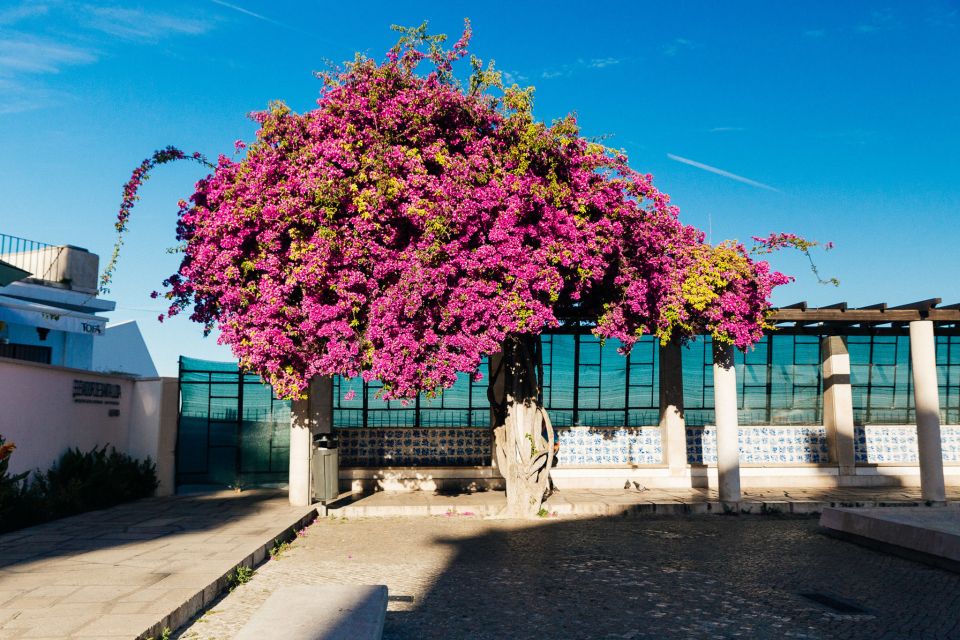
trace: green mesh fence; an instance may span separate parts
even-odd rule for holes
[[[851,380],[855,423],[864,425],[915,424],[914,398],[909,337],[904,335],[868,335],[847,337],[851,363]],[[941,420],[944,424],[960,424],[960,336],[942,335],[936,337],[936,354]]]
[[[180,386],[181,404],[177,446],[177,485],[208,485],[231,486],[257,485],[286,482],[288,474],[290,402],[276,399],[271,388],[254,375],[241,375],[235,363],[223,363],[180,357]]]
[[[489,425],[490,417],[487,395],[488,382],[486,378],[474,382],[469,375],[461,373],[453,386],[438,393],[433,398],[428,394],[422,394],[415,399],[406,401],[394,400],[388,401],[378,397],[382,385],[375,381],[365,383],[360,378],[346,379],[339,377],[334,377],[334,425],[338,428],[381,427],[484,427]],[[485,360],[479,369],[486,376],[487,366]]]
[[[181,362],[181,413],[177,453],[177,483],[229,485],[285,482],[288,462],[290,402],[275,399],[269,387],[252,375],[241,376],[236,365],[182,357]],[[620,344],[613,339],[602,343],[591,335],[557,334],[543,336],[544,373],[543,400],[556,427],[584,426],[603,427],[656,425],[659,417],[659,343],[648,337],[641,340],[627,358],[616,352]],[[752,351],[736,352],[739,420],[742,425],[822,425],[822,388],[819,335],[767,335]],[[382,400],[376,396],[381,385],[356,379],[334,379],[334,426],[338,428],[487,427],[490,417],[486,378],[476,381],[462,373],[455,385],[432,398],[425,395],[408,402]],[[855,420],[859,424],[909,424],[914,422],[909,340],[906,336],[848,336]],[[683,351],[685,419],[689,427],[714,423],[713,398],[712,347],[709,337],[690,343]],[[937,336],[937,362],[943,423],[960,424],[960,336]]]
[[[738,422],[743,425],[819,425],[822,418],[822,384],[820,362],[820,336],[782,335],[767,335],[749,351],[735,351],[735,365],[738,389]],[[700,426],[714,423],[712,339],[708,336],[687,345],[683,352],[683,362],[685,418],[687,426]]]

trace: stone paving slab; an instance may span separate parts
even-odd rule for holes
[[[239,565],[251,566],[263,561],[274,540],[308,524],[316,516],[316,507],[290,507],[285,492],[264,490],[149,499],[64,519],[0,536],[0,640],[27,638],[135,638],[159,636],[165,628],[176,629],[202,608],[209,606],[227,586],[227,575]]]
[[[547,501],[545,508],[550,515],[565,516],[604,516],[656,514],[668,515],[722,513],[727,510],[715,490],[700,489],[678,490],[631,488],[621,490],[597,489],[556,491]],[[354,495],[346,497],[328,507],[328,514],[335,517],[373,517],[467,515],[490,516],[498,514],[506,504],[503,491],[486,491],[473,493],[445,494],[421,491],[407,492],[384,491],[366,495]],[[829,489],[745,490],[738,509],[744,513],[784,513],[805,514],[820,513],[829,507],[878,507],[923,505],[919,489],[903,488],[839,488]],[[960,508],[960,487],[949,487],[948,491],[949,507]]]
[[[826,508],[820,519],[821,526],[857,541],[873,542],[888,545],[893,552],[911,551],[921,554],[918,558],[943,567],[960,570],[960,508],[924,507],[863,508],[859,509],[845,508]]]

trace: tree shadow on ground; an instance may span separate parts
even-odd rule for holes
[[[702,516],[544,520],[540,522],[490,521],[483,534],[435,541],[453,547],[453,558],[435,580],[427,594],[408,609],[388,611],[384,639],[604,638],[831,637],[857,638],[896,637],[952,637],[960,604],[960,576],[822,536],[815,518],[792,516]],[[842,614],[801,594],[820,594],[862,606],[863,614]]]

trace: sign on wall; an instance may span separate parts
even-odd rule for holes
[[[73,401],[76,403],[106,405],[119,405],[119,400],[121,396],[121,385],[115,384],[92,381],[76,380],[73,381]]]

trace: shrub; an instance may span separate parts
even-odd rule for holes
[[[158,485],[154,463],[150,460],[140,461],[105,445],[85,453],[75,448],[64,453],[59,462],[45,473],[36,475],[30,488],[31,492],[36,494],[48,519],[63,517],[91,510],[101,509],[125,502],[151,496]]]
[[[151,460],[140,461],[106,446],[85,453],[75,448],[67,451],[53,467],[44,473],[36,471],[32,481],[28,481],[29,472],[13,475],[8,472],[10,456],[15,448],[13,444],[6,444],[0,436],[0,532],[15,530],[22,527],[91,510],[101,509],[125,502],[151,496],[158,485],[155,465]]]

